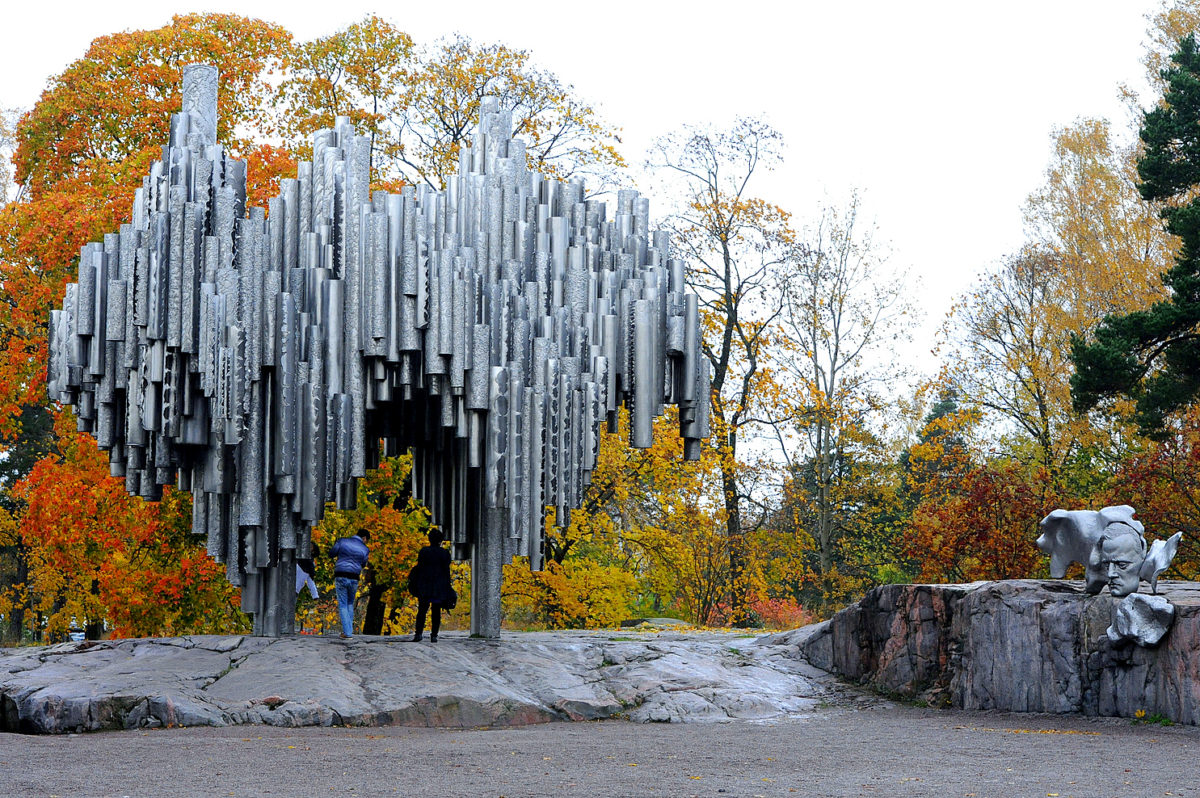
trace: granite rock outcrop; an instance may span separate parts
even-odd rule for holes
[[[512,633],[499,642],[444,632],[438,644],[410,643],[407,639],[362,637],[347,642],[327,637],[266,638],[205,636],[70,643],[38,648],[0,649],[0,731],[51,733],[171,726],[266,724],[279,726],[336,725],[401,725],[451,727],[495,727],[563,720],[589,720],[618,717],[637,722],[675,722],[779,719],[799,715],[844,693],[834,678],[797,658],[795,645],[758,644],[750,635],[714,632],[619,633],[599,632]]]
[[[971,710],[993,710],[1135,717],[1139,711],[1185,724],[1200,724],[1200,584],[1160,581],[1158,590],[1175,608],[1175,624],[1155,648],[1111,640],[1107,632],[1117,600],[1108,595],[1087,595],[1082,581],[1012,580],[956,585],[888,585],[873,589],[859,602],[812,630],[806,630],[801,649],[812,664],[891,696]]]

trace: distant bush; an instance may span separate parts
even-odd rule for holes
[[[780,598],[757,599],[750,604],[751,612],[760,619],[764,628],[775,630],[784,630],[798,628],[812,623],[816,620],[815,616],[792,599]]]

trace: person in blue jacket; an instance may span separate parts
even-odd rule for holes
[[[352,637],[354,624],[354,605],[359,579],[369,557],[369,549],[367,545],[370,536],[369,529],[360,529],[356,535],[338,539],[330,550],[330,556],[335,559],[334,582],[338,605],[338,610],[342,631],[340,637],[347,640]]]
[[[427,611],[432,607],[430,642],[436,643],[441,621],[441,610],[443,606],[452,604],[451,599],[453,592],[450,571],[451,555],[442,545],[443,533],[435,528],[428,533],[429,545],[419,551],[416,565],[410,575],[410,591],[418,600],[415,635],[412,642],[422,641]]]

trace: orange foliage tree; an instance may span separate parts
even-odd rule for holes
[[[255,159],[257,148],[253,142],[267,133],[260,107],[269,107],[269,76],[291,39],[282,28],[258,21],[223,15],[176,16],[172,24],[158,30],[121,33],[96,39],[86,54],[51,81],[36,106],[19,120],[14,178],[23,187],[20,201],[7,204],[0,220],[0,264],[8,298],[1,310],[0,329],[5,345],[0,371],[6,378],[0,389],[0,421],[11,418],[14,404],[42,403],[40,371],[44,371],[44,330],[49,310],[61,295],[82,245],[112,231],[128,217],[134,192],[168,138],[170,115],[180,107],[181,68],[184,64],[203,61],[218,65],[221,77],[219,139],[235,156]]]
[[[976,407],[960,408],[955,390],[943,390],[914,443],[902,457],[907,479],[903,498],[911,510],[902,536],[903,552],[918,567],[917,579],[936,582],[1032,577],[1044,570],[1043,559],[1035,544],[1038,523],[1061,499],[1049,488],[1051,481],[1044,470],[1031,470],[1016,460],[979,458],[976,437],[980,416]]]
[[[168,138],[170,115],[180,107],[181,68],[185,64],[201,61],[217,64],[221,75],[221,117],[217,138],[235,154],[256,161],[253,136],[265,134],[258,107],[268,105],[268,76],[291,38],[282,28],[258,21],[223,15],[176,16],[171,25],[157,30],[121,33],[96,39],[86,54],[51,81],[35,107],[21,118],[16,130],[15,179],[22,187],[20,199],[6,204],[0,214],[0,274],[5,290],[0,309],[0,433],[12,433],[22,405],[43,405],[47,320],[74,271],[80,246],[113,231],[129,217],[134,192]]]
[[[1200,407],[1191,407],[1182,417],[1179,425],[1169,434],[1159,440],[1147,442],[1141,450],[1133,452],[1119,463],[1105,492],[1107,503],[1128,503],[1138,509],[1138,518],[1146,525],[1148,539],[1166,538],[1181,530],[1184,534],[1171,569],[1165,576],[1193,580],[1200,578]]]
[[[1034,544],[1038,523],[1053,507],[1038,488],[1045,479],[1045,474],[1028,475],[1018,463],[997,461],[974,467],[967,471],[952,493],[928,496],[913,512],[906,541],[907,554],[920,564],[919,579],[936,582],[960,582],[987,579],[1027,578],[1044,571],[1043,558]]]
[[[148,503],[126,493],[124,480],[109,477],[107,458],[98,451],[91,436],[73,431],[74,419],[63,412],[56,423],[60,454],[44,457],[13,488],[13,497],[26,505],[16,521],[16,530],[30,546],[28,580],[21,588],[22,599],[46,620],[46,631],[53,637],[74,626],[95,628],[106,620],[117,637],[246,630],[247,618],[239,611],[237,592],[227,583],[223,570],[190,535],[190,497],[167,488],[161,503]]]
[[[0,443],[7,458],[29,459],[28,479],[14,483],[23,473],[12,473],[6,500],[14,521],[9,531],[23,588],[9,591],[7,617],[35,626],[23,609],[48,617],[52,631],[73,620],[79,624],[105,618],[122,634],[191,629],[208,619],[212,629],[237,627],[241,620],[224,612],[228,586],[218,589],[209,580],[216,570],[188,535],[186,503],[174,496],[157,507],[141,507],[136,500],[116,497],[124,488],[106,477],[100,456],[73,433],[67,420],[56,425],[58,444],[48,432],[45,386],[46,328],[50,312],[74,273],[80,246],[113,230],[128,217],[134,192],[168,135],[170,114],[180,107],[181,66],[198,61],[218,64],[221,74],[221,122],[217,136],[233,153],[250,159],[255,186],[269,186],[272,169],[287,168],[275,152],[260,162],[254,139],[269,132],[259,106],[269,106],[270,74],[290,44],[290,35],[279,26],[228,15],[186,15],[161,29],[117,34],[96,39],[85,54],[52,80],[35,107],[20,119],[15,132],[14,177],[21,187],[18,197],[0,209],[0,280],[5,288],[0,308]],[[58,511],[66,496],[87,506],[67,514]],[[30,449],[58,451],[34,465],[27,455]]]

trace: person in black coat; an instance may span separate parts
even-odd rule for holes
[[[448,602],[453,591],[450,572],[451,557],[449,552],[441,546],[443,535],[439,529],[433,529],[428,533],[429,545],[419,551],[416,565],[410,575],[410,591],[418,600],[415,634],[412,642],[422,641],[427,610],[432,607],[430,642],[437,642],[441,619],[441,607]]]

